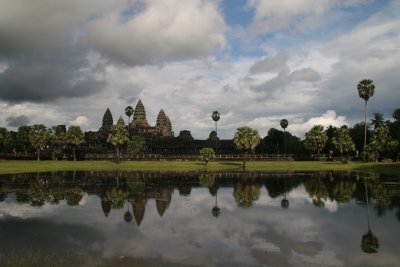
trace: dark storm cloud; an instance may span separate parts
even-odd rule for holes
[[[95,78],[96,72],[101,72],[102,67],[98,65],[91,66],[87,59],[79,53],[66,53],[68,54],[54,56],[44,55],[37,57],[22,57],[11,63],[7,69],[2,73],[0,73],[0,98],[7,101],[14,102],[22,102],[26,101],[37,102],[46,102],[63,97],[68,98],[89,96],[103,89],[105,84],[103,80]]]
[[[9,126],[14,127],[18,127],[29,124],[31,121],[32,120],[28,117],[24,115],[20,115],[22,116],[10,117],[9,116],[6,120],[6,122]]]

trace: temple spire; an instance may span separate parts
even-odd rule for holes
[[[120,125],[125,126],[125,123],[123,119],[122,115],[121,115],[118,120],[117,123],[117,125]]]
[[[133,121],[132,123],[136,126],[149,127],[148,121],[147,121],[146,117],[145,108],[140,98],[135,108]]]

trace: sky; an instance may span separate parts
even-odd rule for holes
[[[373,79],[376,93],[368,102],[368,117],[378,111],[387,119],[391,119],[393,111],[400,106],[399,80],[400,66],[400,1],[370,0],[281,0],[277,1],[267,0],[86,0],[55,1],[51,0],[21,1],[0,0],[0,126],[16,131],[20,125],[44,124],[50,126],[59,124],[80,125],[84,131],[99,130],[105,110],[110,107],[115,123],[121,115],[128,120],[123,111],[127,105],[135,107],[139,99],[143,101],[149,123],[154,126],[161,107],[170,119],[176,136],[181,130],[190,130],[194,138],[206,139],[215,126],[210,116],[215,109],[222,115],[218,125],[218,135],[224,139],[232,138],[238,127],[249,126],[258,130],[261,136],[265,136],[270,128],[280,129],[279,121],[284,118],[290,122],[287,131],[301,137],[315,124],[339,126],[348,125],[363,121],[364,103],[357,93],[357,83],[363,79]]]

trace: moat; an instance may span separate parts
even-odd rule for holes
[[[399,239],[400,235],[400,177],[394,177],[344,172],[256,172],[204,173],[140,172],[54,172],[8,175],[0,175],[0,266],[14,266],[18,262],[39,262],[38,266],[100,266],[398,266],[400,259]]]

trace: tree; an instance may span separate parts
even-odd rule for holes
[[[353,125],[349,130],[350,135],[354,142],[356,147],[356,150],[359,152],[363,151],[364,145],[363,147],[364,141],[364,136],[365,124],[364,122],[360,122]],[[371,134],[371,132],[368,128],[368,124],[367,127],[367,142],[369,142]]]
[[[242,180],[235,185],[233,195],[235,200],[239,207],[246,208],[248,208],[252,206],[253,202],[258,200],[260,195],[260,185],[252,181]]]
[[[247,153],[251,152],[254,153],[256,146],[260,143],[261,139],[257,130],[251,128],[246,126],[237,129],[233,139],[235,146],[238,150],[242,150],[246,153],[245,154],[243,161],[243,168],[245,171]]]
[[[400,107],[393,112],[393,114],[394,122],[391,122],[389,125],[390,135],[391,133],[392,138],[400,142]]]
[[[21,145],[22,145],[25,156],[28,152],[28,148],[30,144],[29,135],[29,134],[31,130],[31,126],[21,126],[18,128],[17,137],[17,142]]]
[[[321,125],[314,125],[311,130],[305,134],[305,138],[304,145],[306,149],[310,151],[317,152],[319,159],[320,152],[324,147],[328,138],[327,135],[326,131],[324,131],[324,127]]]
[[[286,119],[282,119],[280,122],[280,126],[283,128],[284,132],[284,152],[286,155],[286,134],[285,130],[288,126],[288,121]]]
[[[374,113],[374,117],[371,121],[370,125],[374,127],[374,130],[378,129],[376,128],[381,128],[385,126],[385,123],[384,118],[382,113]]]
[[[80,145],[84,140],[84,135],[80,127],[81,126],[77,126],[71,125],[68,129],[66,135],[67,143],[71,145],[72,145],[73,151],[73,160],[76,161],[76,147]]]
[[[220,119],[220,113],[217,111],[213,111],[212,116],[211,116],[213,120],[215,123],[215,149],[217,152],[218,148],[218,136],[217,127],[217,123]]]
[[[8,132],[6,128],[0,127],[0,148],[5,144],[8,134]]]
[[[365,149],[367,137],[367,118],[366,120],[367,114],[367,103],[368,101],[374,94],[375,87],[372,80],[368,79],[363,79],[358,83],[357,88],[359,95],[360,98],[364,99],[365,103],[364,118],[365,116],[364,124],[365,122],[364,135],[364,149]]]
[[[389,155],[393,153],[392,149],[393,150],[396,150],[398,146],[398,142],[396,141],[393,142],[389,134],[389,129],[387,128],[379,128],[374,131],[370,144],[366,146],[366,155],[367,153],[369,159],[375,161]]]
[[[53,126],[52,128],[48,130],[49,134],[49,145],[51,146],[52,154],[52,159],[55,160],[57,159],[56,152],[61,146],[65,144],[66,140],[66,129],[64,125],[56,125],[58,126]]]
[[[119,164],[120,160],[120,146],[124,144],[129,141],[127,129],[122,125],[115,125],[111,127],[110,133],[107,139],[107,142],[111,143],[116,149],[116,154],[117,164]]]
[[[37,124],[32,126],[29,132],[29,140],[31,144],[36,150],[37,155],[37,159],[39,162],[40,158],[40,149],[45,146],[48,140],[48,133],[46,128],[47,127],[42,124]]]
[[[7,132],[6,138],[4,142],[4,148],[6,152],[13,152],[14,154],[16,153],[17,143],[17,133],[13,131],[8,131],[10,132]]]
[[[214,149],[210,148],[203,148],[199,150],[201,161],[202,159],[205,163],[206,167],[208,166],[208,162],[213,159],[215,158],[215,154]]]
[[[128,115],[128,128],[130,125],[130,117],[133,115],[134,111],[133,107],[131,106],[127,106],[125,109],[125,113],[127,117]]]
[[[144,138],[140,136],[135,135],[133,136],[132,136],[128,142],[128,152],[133,154],[136,155],[140,153],[142,151],[145,144],[145,142]]]
[[[335,147],[339,152],[341,157],[345,154],[348,155],[348,153],[355,151],[355,145],[349,133],[349,131],[346,127],[342,127],[337,129],[335,135],[332,140],[332,142]]]

